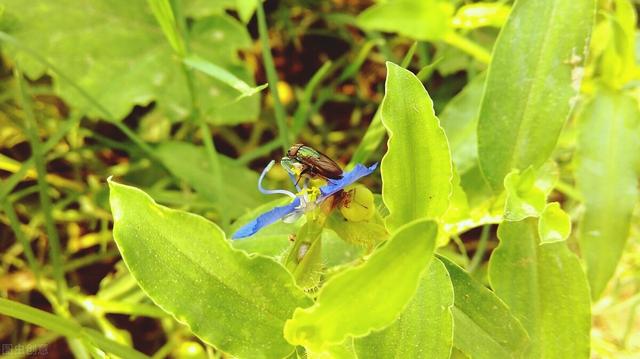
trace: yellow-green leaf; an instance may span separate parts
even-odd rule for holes
[[[584,60],[586,43],[592,27],[595,11],[595,0],[517,0],[511,13],[496,42],[489,70],[478,123],[478,150],[480,166],[487,181],[495,192],[503,191],[503,178],[513,169],[523,170],[531,166],[538,167],[546,161],[551,153],[571,108],[580,83],[582,72],[580,67]]]
[[[558,202],[554,202],[546,205],[541,214],[538,225],[538,230],[541,243],[546,243],[562,241],[567,239],[571,231],[571,218],[567,213],[563,211]]]
[[[375,332],[364,338],[355,340],[355,347],[359,357],[364,358],[441,358],[448,359],[451,353],[453,337],[453,320],[451,311],[454,301],[454,294],[449,274],[441,261],[435,259],[421,278],[419,288],[410,303],[401,315],[392,325],[381,331]]]
[[[365,336],[373,330],[380,330],[391,324],[401,313],[417,290],[421,275],[432,260],[437,230],[436,222],[428,220],[417,220],[400,228],[391,238],[362,265],[345,271],[332,278],[323,286],[314,305],[305,309],[297,309],[291,319],[286,322],[284,333],[285,337],[291,344],[304,346],[317,353],[322,352],[324,348],[343,342],[348,336],[357,337]]]
[[[510,312],[508,307],[492,292],[483,285],[475,280],[461,268],[446,258],[439,257],[446,267],[450,275],[455,295],[453,312],[454,322],[454,346],[471,358],[485,359],[502,358],[516,358],[521,357],[528,343],[528,337],[523,327]]]
[[[448,207],[452,186],[452,166],[447,138],[434,113],[432,101],[419,79],[415,75],[399,66],[388,62],[385,95],[382,104],[382,121],[389,134],[388,149],[381,162],[381,172],[383,183],[382,191],[384,202],[391,214],[386,218],[386,226],[391,232],[402,225],[418,218],[435,218],[442,215]]]
[[[295,349],[281,337],[285,321],[292,315],[295,308],[308,306],[312,301],[294,283],[292,276],[281,265],[270,259],[260,256],[249,256],[243,252],[232,248],[221,230],[214,224],[201,217],[184,212],[169,209],[158,205],[141,190],[110,181],[110,200],[115,224],[113,230],[114,238],[128,268],[142,289],[158,306],[189,326],[193,333],[209,344],[236,356],[252,358],[270,358],[286,356]]]
[[[526,358],[589,358],[591,320],[589,290],[586,278],[576,255],[570,251],[564,241],[541,243],[538,234],[538,218],[533,217],[516,222],[505,221],[499,225],[498,232],[500,243],[491,256],[489,270],[490,282],[496,293],[505,302],[527,330],[531,339]]]
[[[598,298],[613,274],[624,249],[629,232],[631,216],[638,197],[638,176],[637,169],[640,162],[640,111],[636,100],[623,94],[605,90],[597,92],[595,98],[585,107],[581,114],[580,131],[578,142],[576,181],[585,201],[585,211],[579,226],[581,253],[585,261],[593,298]]]

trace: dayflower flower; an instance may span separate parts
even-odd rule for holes
[[[342,178],[338,179],[327,179],[327,184],[320,187],[314,187],[308,188],[305,182],[302,189],[296,185],[296,179],[290,172],[290,177],[299,193],[295,194],[287,190],[281,189],[270,190],[266,189],[262,186],[262,182],[266,174],[273,166],[275,162],[272,160],[264,169],[258,181],[258,187],[259,191],[265,194],[283,194],[293,198],[289,204],[282,206],[278,206],[267,212],[262,214],[236,231],[232,236],[232,239],[239,239],[247,237],[257,233],[260,229],[281,219],[285,222],[289,223],[293,222],[302,215],[315,209],[325,200],[346,187],[352,184],[361,178],[370,174],[376,169],[378,164],[376,163],[368,167],[358,163],[351,171],[343,173]]]

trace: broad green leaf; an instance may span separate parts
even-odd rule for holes
[[[504,178],[513,168],[523,170],[531,166],[538,167],[547,160],[556,144],[557,139],[571,108],[581,80],[584,51],[592,27],[595,11],[595,0],[568,1],[562,0],[517,0],[507,22],[503,28],[494,47],[493,57],[488,71],[486,88],[479,116],[478,131],[478,152],[481,169],[491,188],[496,192],[502,191]]]
[[[567,213],[563,211],[558,202],[554,202],[546,205],[541,214],[538,225],[538,230],[541,243],[546,243],[562,241],[566,240],[570,234],[571,230],[571,218]]]
[[[531,166],[522,172],[514,170],[505,177],[504,184],[506,192],[506,197],[504,215],[505,220],[518,221],[528,217],[539,217],[546,205],[546,198],[553,189],[558,177],[558,169],[554,162],[548,162],[542,167],[535,171]]]
[[[410,303],[401,315],[392,325],[381,331],[372,333],[368,336],[355,341],[356,352],[360,358],[441,358],[448,359],[451,353],[453,337],[453,320],[451,311],[454,301],[454,295],[450,277],[442,262],[436,259],[423,274],[417,291]]]
[[[145,1],[107,0],[0,0],[0,5],[6,8],[5,16],[15,19],[15,24],[8,30],[23,45],[37,52],[94,98],[117,119],[125,117],[135,105],[147,105],[155,100],[159,109],[175,120],[186,118],[191,111],[191,100],[183,66],[166,39]],[[237,56],[237,50],[251,46],[251,39],[244,26],[228,15],[220,14],[196,20],[190,28],[189,43],[192,52],[232,73],[240,79],[252,85],[251,74]],[[203,74],[196,74],[196,92],[200,113],[212,122],[229,124],[256,119],[258,113],[259,97],[253,96],[234,103],[238,95],[237,91],[220,81]],[[69,83],[62,81],[56,72],[45,68],[26,53],[9,48],[8,54],[16,59],[29,77],[35,79],[49,73],[53,78],[56,92],[73,107],[88,108],[90,116],[106,116],[95,108],[88,106],[86,100]]]
[[[455,295],[453,311],[454,325],[454,346],[471,358],[483,359],[504,358],[514,358],[521,357],[528,343],[528,337],[520,322],[513,316],[506,305],[491,291],[475,280],[461,268],[447,259],[439,257],[446,267],[450,275]]]
[[[499,245],[492,254],[489,267],[490,282],[496,293],[505,302],[527,330],[531,340],[526,357],[531,358],[589,358],[589,352],[591,323],[589,289],[585,276],[576,255],[570,251],[564,241],[548,243],[541,243],[538,234],[538,218],[528,218],[518,222],[504,221],[498,228]]]
[[[486,77],[484,73],[477,76],[467,84],[463,90],[449,101],[438,117],[447,137],[451,151],[452,159],[459,174],[464,174],[472,167],[477,165],[477,139],[476,132],[479,110],[480,106]]]
[[[452,166],[447,139],[433,110],[433,102],[417,77],[410,72],[388,61],[385,94],[382,104],[382,121],[389,134],[388,149],[381,162],[381,172],[383,183],[382,191],[384,202],[390,213],[386,220],[386,226],[391,232],[402,225],[418,218],[435,218],[442,215],[447,209],[452,188]]]
[[[224,187],[222,191],[212,186],[214,175],[211,171],[204,148],[196,146],[186,142],[168,141],[160,144],[156,149],[156,153],[168,170],[176,177],[184,181],[194,188],[204,199],[218,204],[220,210],[224,210],[231,217],[236,217],[257,206],[269,199],[258,191],[257,186],[258,174],[236,163],[231,159],[222,155],[218,155],[222,172],[222,180]]]
[[[368,8],[357,17],[357,25],[367,30],[378,30],[388,32],[394,32],[419,40],[437,40],[443,38],[449,29],[453,8],[448,1],[428,0],[395,0],[397,1],[381,2],[376,4]]]
[[[292,344],[305,346],[313,352],[320,353],[326,347],[343,342],[348,336],[357,337],[365,336],[373,330],[383,329],[396,319],[410,301],[419,284],[421,275],[430,263],[435,245],[437,224],[428,220],[417,220],[400,228],[391,238],[362,265],[347,270],[331,278],[322,288],[314,305],[305,309],[299,308],[287,322],[284,331],[285,338]]]
[[[637,101],[623,94],[602,90],[596,96],[584,109],[581,113],[579,136],[578,140],[576,182],[585,200],[585,211],[579,226],[581,254],[585,261],[593,299],[598,298],[614,273],[629,234],[631,215],[638,198],[638,190],[637,169],[640,162],[640,114]]]
[[[200,217],[185,212],[173,210],[157,205],[150,197],[140,190],[110,181],[110,198],[114,221],[114,238],[127,266],[142,289],[157,305],[188,326],[199,338],[221,350],[240,357],[261,358],[284,357],[295,349],[282,338],[282,329],[286,319],[292,315],[295,308],[308,306],[311,302],[300,288],[296,287],[290,274],[279,264],[270,259],[259,256],[249,256],[243,252],[233,249],[225,239],[224,233],[214,224]]]

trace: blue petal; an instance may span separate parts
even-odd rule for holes
[[[269,211],[260,215],[255,219],[239,229],[233,234],[232,239],[238,239],[247,237],[252,235],[264,227],[275,222],[285,216],[295,211],[296,207],[300,206],[300,198],[296,198],[288,205],[276,207]]]
[[[376,163],[368,167],[361,164],[357,164],[351,171],[344,173],[342,178],[337,180],[331,179],[328,180],[328,184],[320,188],[321,194],[322,194],[321,198],[324,198],[333,194],[337,192],[347,186],[355,182],[361,178],[370,174],[376,169],[378,164]]]

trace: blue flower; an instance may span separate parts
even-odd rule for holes
[[[319,188],[320,195],[314,200],[307,194],[306,187],[302,190],[298,187],[299,192],[297,195],[287,190],[267,190],[262,187],[262,182],[266,174],[272,167],[275,161],[271,161],[264,169],[259,179],[258,187],[261,192],[267,194],[285,194],[292,198],[292,202],[286,205],[276,207],[269,211],[262,214],[236,231],[233,235],[231,239],[238,239],[247,237],[254,234],[264,227],[275,222],[281,218],[286,222],[292,222],[307,211],[315,208],[327,198],[363,177],[372,173],[377,167],[377,162],[368,168],[361,164],[357,164],[351,171],[343,173],[342,179],[328,179],[327,184]],[[291,179],[295,184],[295,178]]]

